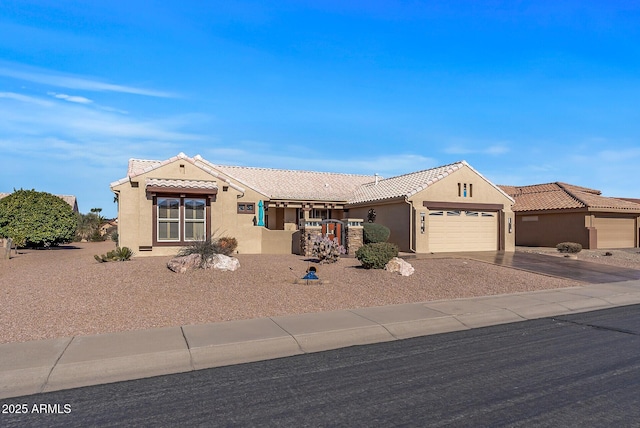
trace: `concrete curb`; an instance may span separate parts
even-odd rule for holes
[[[640,304],[640,280],[514,294],[357,309],[166,328],[5,344],[0,345],[0,398],[6,398],[72,388],[272,359],[351,346],[369,344],[535,319],[635,304]]]

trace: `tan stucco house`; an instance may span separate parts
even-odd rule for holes
[[[513,199],[463,161],[414,173],[384,179],[376,176],[217,165],[197,156],[191,158],[182,153],[164,161],[130,159],[127,177],[110,184],[118,199],[118,221],[119,245],[130,247],[139,255],[172,255],[192,240],[213,234],[233,236],[239,241],[239,253],[299,253],[305,225],[335,221],[349,223],[349,218],[384,224],[391,229],[390,241],[397,244],[401,251],[421,253],[436,252],[499,250],[513,251],[515,246]]]
[[[602,196],[599,190],[592,189],[559,182],[523,186],[500,186],[504,191],[516,200],[513,210],[516,216],[516,246],[535,246],[554,247],[561,242],[576,242],[588,249],[629,248],[638,246],[639,236],[640,205],[630,200]]]

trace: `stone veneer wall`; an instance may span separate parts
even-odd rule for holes
[[[320,222],[323,220],[319,219],[310,219],[308,220],[302,220],[300,226],[300,255],[304,255],[306,257],[312,256],[313,243],[317,236],[321,236],[322,232],[322,228]]]
[[[354,256],[357,250],[364,245],[363,240],[363,219],[345,219],[346,226],[346,238],[345,243],[347,255]]]

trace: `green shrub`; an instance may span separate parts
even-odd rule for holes
[[[337,261],[341,254],[345,254],[346,252],[345,248],[340,244],[336,238],[332,239],[325,237],[317,236],[313,243],[312,252],[312,256],[317,257],[320,263],[332,263]]]
[[[114,250],[110,251],[106,254],[100,256],[95,254],[94,257],[98,262],[102,263],[112,261],[129,261],[132,256],[133,256],[133,252],[127,247],[118,247]]]
[[[579,253],[582,249],[582,245],[578,243],[572,242],[563,242],[556,245],[557,250],[561,253],[566,253],[575,254]]]
[[[398,247],[394,244],[383,242],[373,243],[364,245],[356,251],[355,255],[365,269],[383,269],[390,260],[398,255]]]
[[[11,238],[17,246],[48,247],[71,242],[76,234],[77,220],[70,205],[59,197],[45,192],[40,192],[33,190],[15,190],[12,194],[0,200],[0,237]]]
[[[389,239],[390,233],[390,229],[382,224],[372,223],[363,223],[363,238],[365,244],[374,243],[385,242]]]
[[[99,230],[95,230],[91,235],[90,237],[90,241],[93,242],[101,242],[105,240],[105,236],[101,235]]]

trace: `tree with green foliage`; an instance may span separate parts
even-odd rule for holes
[[[103,210],[100,208],[91,208],[90,213],[84,214],[76,213],[78,226],[75,239],[79,241],[83,240],[92,241],[101,241],[105,239],[100,233],[100,227],[105,220],[99,213]]]
[[[48,247],[71,242],[76,232],[77,220],[70,205],[59,197],[49,193],[21,189],[0,200],[0,237],[11,238],[16,245],[22,247]]]

